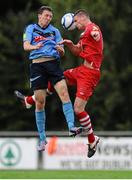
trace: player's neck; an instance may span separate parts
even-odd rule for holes
[[[86,26],[92,23],[90,19],[89,18],[86,22]]]
[[[40,28],[44,29],[48,27],[49,25],[50,24],[46,25],[48,24],[45,25],[42,23],[39,22],[37,23]]]
[[[87,26],[93,23],[92,22],[91,20],[87,20],[85,23],[85,30]]]

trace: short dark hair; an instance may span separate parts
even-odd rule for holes
[[[79,15],[84,15],[88,17],[89,17],[89,15],[87,11],[83,9],[81,9],[77,10],[74,14],[74,16]]]
[[[53,12],[52,8],[48,6],[41,6],[38,10],[38,14],[42,14],[44,10],[49,10],[47,11]]]

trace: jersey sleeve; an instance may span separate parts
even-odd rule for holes
[[[31,44],[32,39],[33,27],[33,25],[30,25],[26,27],[23,34],[23,43],[25,41],[29,41]]]
[[[100,30],[98,26],[93,25],[90,30],[90,34],[95,41],[99,41],[101,36],[100,34]]]
[[[63,40],[59,30],[57,29],[55,32],[56,39],[55,37],[56,44],[57,43]]]
[[[63,39],[59,30],[57,29],[55,33],[56,35],[56,43],[57,43],[63,40]],[[64,47],[63,43],[62,45],[59,45],[63,47]]]

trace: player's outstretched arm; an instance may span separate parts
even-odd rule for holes
[[[71,40],[65,39],[63,41],[59,42],[60,45],[63,44],[67,46],[72,53],[76,56],[82,51],[82,48],[80,44],[79,43],[75,45]]]

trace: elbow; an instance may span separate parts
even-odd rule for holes
[[[28,51],[28,50],[27,46],[23,45],[23,49],[26,51]]]
[[[29,51],[30,50],[30,46],[29,42],[25,41],[23,44],[23,48],[25,51]]]
[[[24,43],[23,45],[23,49],[26,50],[26,47]]]
[[[23,44],[23,48],[26,52],[26,42],[24,42]]]
[[[74,53],[75,56],[79,56],[79,55],[81,52],[81,50],[76,50]]]

